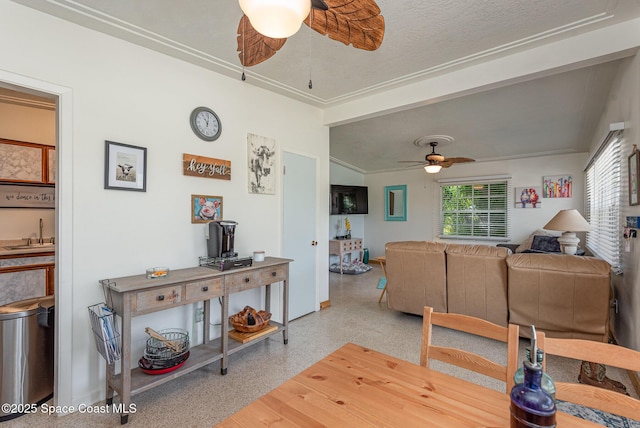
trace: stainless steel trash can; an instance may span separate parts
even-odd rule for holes
[[[40,404],[50,399],[53,395],[54,330],[53,326],[54,312],[54,296],[49,296],[14,302],[0,307],[0,402],[15,405],[8,413],[4,407],[0,412],[0,421],[12,419],[24,413],[20,405],[31,404]]]

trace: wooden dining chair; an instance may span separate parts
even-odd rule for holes
[[[425,367],[429,367],[429,360],[433,359],[458,366],[496,379],[506,383],[506,392],[509,393],[514,384],[513,377],[518,366],[519,326],[511,324],[507,327],[501,326],[479,318],[461,314],[433,312],[433,307],[424,307],[420,364]],[[444,327],[507,343],[507,366],[499,364],[473,352],[461,349],[432,345],[432,329],[433,325]]]
[[[586,361],[638,372],[640,371],[640,352],[617,345],[581,339],[565,339],[545,337],[544,333],[538,332],[538,347],[544,350],[545,355],[554,355],[581,361]],[[580,383],[560,382],[555,382],[557,399],[597,409],[636,420],[640,420],[640,400],[624,394],[595,386]],[[546,370],[546,356],[542,367]]]

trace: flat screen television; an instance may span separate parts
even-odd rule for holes
[[[365,186],[341,185],[331,185],[331,208],[330,215],[349,214],[368,214],[368,188]]]

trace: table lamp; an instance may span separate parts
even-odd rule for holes
[[[558,239],[563,254],[576,254],[580,239],[576,236],[575,232],[582,232],[590,230],[590,225],[576,209],[568,209],[564,210],[560,210],[543,228],[549,230],[563,231],[563,233]]]

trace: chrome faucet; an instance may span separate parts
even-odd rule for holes
[[[43,234],[43,220],[41,217],[39,220],[39,235],[38,244],[42,245],[44,243]]]

